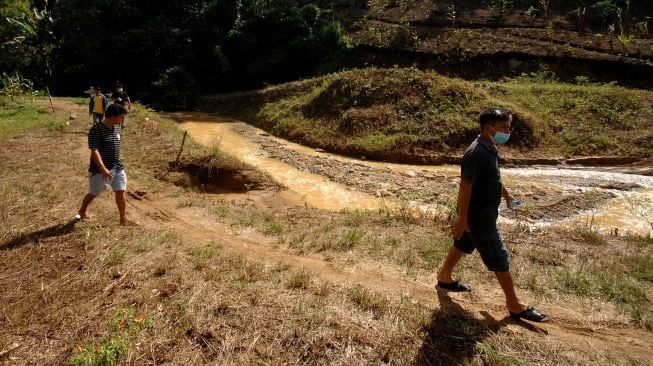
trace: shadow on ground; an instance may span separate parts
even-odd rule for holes
[[[63,224],[58,224],[27,234],[21,234],[11,240],[0,245],[0,250],[10,250],[21,246],[40,241],[41,239],[66,235],[73,231],[77,221],[75,219]]]
[[[478,352],[477,345],[492,336],[505,326],[509,324],[518,324],[533,332],[543,332],[544,330],[527,323],[513,320],[508,316],[499,320],[494,319],[486,312],[480,312],[485,319],[478,319],[469,311],[452,301],[445,290],[437,289],[440,308],[433,312],[430,324],[423,329],[424,334],[424,341],[417,355],[415,364],[420,366],[443,365],[460,365],[470,363]]]

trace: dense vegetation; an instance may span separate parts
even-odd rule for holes
[[[632,35],[647,37],[653,3],[643,0],[609,0],[543,1],[489,0],[484,2],[452,1],[435,2],[436,10],[425,1],[383,0],[327,0],[321,1],[275,0],[190,0],[174,2],[144,1],[127,2],[102,0],[90,3],[77,0],[1,0],[0,8],[0,73],[13,74],[17,71],[41,87],[49,84],[54,93],[76,95],[94,83],[110,89],[116,80],[123,80],[136,98],[151,103],[158,108],[186,108],[190,97],[197,94],[249,89],[272,83],[290,81],[347,66],[349,61],[345,58],[348,42],[339,23],[350,25],[362,16],[374,19],[374,13],[360,13],[376,9],[398,9],[400,13],[412,7],[434,21],[443,17],[446,26],[454,28],[461,25],[465,14],[474,9],[489,9],[500,23],[509,12],[525,14],[532,19],[546,19],[553,16],[574,19],[579,8],[586,8],[586,31],[602,33],[610,27],[610,48],[614,39],[629,43]],[[409,44],[421,35],[409,33],[399,41]],[[357,33],[355,39],[368,37]]]
[[[43,84],[50,83],[57,94],[78,94],[94,83],[110,89],[116,80],[123,80],[131,90],[138,90],[139,99],[156,102],[157,107],[183,108],[189,95],[204,92],[257,87],[262,84],[294,79],[313,73],[318,67],[335,59],[346,46],[341,30],[330,14],[311,4],[299,5],[297,1],[263,1],[253,0],[235,1],[207,0],[174,2],[142,1],[134,2],[61,0],[54,2],[17,0],[2,2],[0,29],[3,44],[0,70],[9,73],[20,71]]]

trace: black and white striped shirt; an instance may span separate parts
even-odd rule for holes
[[[124,169],[120,156],[121,129],[119,125],[113,126],[108,126],[104,122],[93,125],[90,129],[88,135],[88,143],[89,149],[98,149],[103,162],[106,168],[110,170],[115,168],[116,171],[120,171]],[[100,173],[100,170],[91,157],[89,171],[93,173]]]

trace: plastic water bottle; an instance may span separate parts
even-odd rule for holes
[[[522,205],[522,201],[519,199],[514,199],[510,204],[508,208],[511,210],[516,210]]]

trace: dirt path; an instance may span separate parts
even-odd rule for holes
[[[289,250],[272,247],[263,236],[235,236],[229,227],[206,218],[201,209],[187,208],[181,210],[175,208],[175,203],[168,198],[153,194],[148,194],[140,200],[130,200],[129,206],[131,211],[144,226],[154,229],[159,229],[164,226],[169,228],[189,239],[201,242],[214,240],[226,248],[252,259],[271,265],[280,262],[285,263],[294,268],[307,270],[334,283],[343,284],[357,283],[381,291],[393,293],[409,293],[415,298],[429,306],[438,307],[437,298],[432,283],[411,280],[388,268],[372,262],[360,261],[354,265],[343,266],[334,264],[316,256],[298,255]],[[576,309],[553,303],[542,305],[555,318],[552,322],[541,325],[525,325],[525,329],[563,342],[584,353],[598,352],[640,356],[653,360],[653,351],[650,347],[651,334],[643,330],[633,329],[623,322],[604,320],[589,320],[582,308]],[[481,312],[488,312],[497,323],[506,316],[503,306],[503,297],[496,287],[489,288],[477,286],[473,294],[450,294],[453,299],[482,319]],[[514,325],[516,331],[523,331],[522,327]]]
[[[338,285],[356,283],[389,293],[408,293],[418,301],[434,308],[440,306],[430,278],[411,280],[396,269],[385,267],[378,263],[362,260],[353,265],[346,265],[326,260],[318,255],[298,254],[290,250],[273,246],[269,239],[261,235],[250,233],[236,235],[230,227],[211,219],[201,207],[189,207],[179,208],[175,199],[158,193],[148,192],[146,187],[137,180],[131,180],[128,189],[128,208],[130,215],[145,227],[157,230],[168,228],[188,239],[199,242],[214,242],[245,257],[268,264],[283,262],[294,268],[307,270]],[[566,304],[548,303],[541,306],[554,318],[549,324],[537,325],[512,323],[508,325],[514,332],[564,343],[575,351],[588,355],[597,353],[607,357],[640,357],[653,361],[653,350],[651,346],[651,333],[631,327],[624,321],[601,318],[590,319],[584,308]],[[488,312],[495,323],[502,322],[506,315],[503,305],[503,298],[498,288],[476,286],[474,292],[467,294],[451,294],[452,299],[472,312],[480,319],[484,319],[483,313]],[[88,158],[85,136],[79,135],[79,160],[85,163]],[[57,101],[56,107],[69,109],[79,116],[84,109],[72,103]],[[292,154],[272,145],[271,151],[281,150],[280,154]],[[379,174],[390,174],[389,180],[397,176],[394,172],[377,172]],[[293,155],[298,162],[310,157]],[[419,175],[424,180],[431,180],[433,176]],[[334,170],[345,168],[333,162]],[[355,167],[369,173],[369,168]],[[295,206],[285,209],[302,209]],[[441,180],[447,183],[448,177]]]

